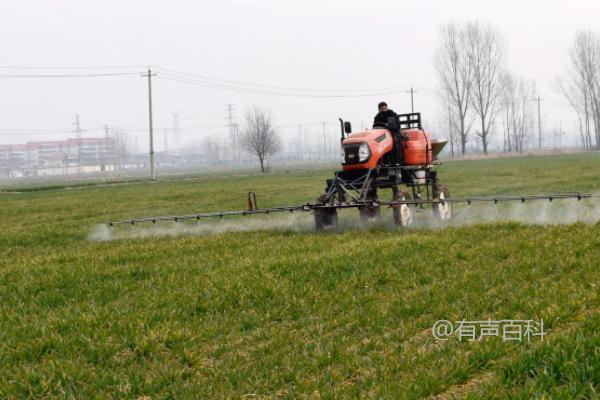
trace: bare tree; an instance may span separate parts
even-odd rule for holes
[[[553,131],[553,148],[558,148],[558,149],[562,148],[562,141],[565,136],[566,136],[567,132],[565,132],[562,128],[562,124],[559,123],[559,124],[558,128],[554,128]]]
[[[465,154],[468,136],[472,123],[468,117],[472,84],[473,79],[469,61],[469,55],[465,30],[458,28],[454,23],[450,23],[440,28],[440,44],[436,50],[434,58],[434,64],[440,83],[440,87],[442,98],[446,99],[450,108],[456,115],[458,123],[458,132],[460,139],[460,145],[461,153]]]
[[[535,97],[536,89],[535,81],[521,78],[518,83],[518,89],[517,93],[518,103],[520,107],[520,116],[519,120],[520,122],[517,133],[517,150],[522,153],[524,149],[524,143],[530,138],[534,123],[534,114],[532,110],[533,101]]]
[[[112,156],[116,170],[120,171],[124,171],[126,165],[129,160],[131,153],[131,144],[127,132],[122,130],[115,130],[112,135],[113,143],[113,152]]]
[[[271,118],[269,114],[255,107],[252,111],[247,112],[245,116],[247,127],[244,131],[241,137],[241,143],[243,148],[248,152],[257,156],[260,162],[261,168],[261,173],[265,172],[264,162],[267,156],[274,154],[280,151],[282,147],[281,140],[279,135],[272,125]]]
[[[219,145],[215,140],[210,137],[207,137],[202,140],[201,145],[201,150],[204,155],[205,160],[212,164],[218,163],[219,159],[220,150]]]
[[[458,126],[458,122],[455,113],[453,113],[451,108],[447,102],[444,103],[436,120],[437,130],[442,131],[446,131],[448,136],[450,157],[454,158],[459,152],[460,137],[457,126]]]
[[[501,76],[500,80],[501,84],[501,91],[500,100],[502,116],[502,122],[504,137],[504,149],[509,152],[514,151],[519,152],[523,152],[525,142],[528,137],[532,122],[532,115],[530,112],[530,105],[534,95],[534,82],[528,82],[522,78],[517,80],[512,74],[505,72]]]
[[[570,63],[566,82],[558,79],[558,87],[577,114],[581,135],[585,148],[600,150],[600,34],[592,31],[582,31],[577,33],[569,52]],[[594,133],[592,137],[592,128]]]
[[[523,135],[523,114],[524,107],[521,103],[519,95],[519,87],[523,85],[509,72],[502,74],[502,98],[501,100],[504,117],[503,122],[507,152],[518,151],[522,151]]]
[[[490,129],[493,125],[499,106],[499,97],[501,92],[500,83],[500,76],[505,67],[505,61],[506,47],[505,42],[498,31],[491,25],[483,25],[478,22],[473,22],[466,25],[465,30],[469,66],[472,78],[472,86],[470,99],[474,110],[480,122],[480,129],[477,133],[481,140],[483,151],[486,155],[488,151]]]
[[[565,97],[576,114],[581,143],[584,150],[592,150],[592,144],[590,122],[589,97],[587,91],[581,89],[570,80],[566,82],[559,77],[555,80],[555,85],[559,92]]]

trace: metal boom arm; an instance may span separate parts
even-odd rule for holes
[[[424,204],[465,203],[469,205],[475,202],[491,202],[495,203],[509,201],[520,201],[523,203],[530,200],[546,200],[550,201],[562,199],[575,199],[579,200],[592,197],[592,195],[587,193],[572,192],[568,193],[564,193],[537,195],[507,195],[453,198],[442,199],[420,199],[404,200],[382,201],[354,201],[346,203],[329,204],[307,203],[302,205],[265,208],[259,208],[251,210],[239,210],[191,214],[185,215],[163,216],[133,218],[125,220],[108,222],[109,226],[125,224],[133,225],[137,223],[150,222],[154,223],[162,221],[172,221],[176,222],[188,220],[199,220],[209,218],[221,218],[231,216],[265,214],[300,211],[307,212],[317,209],[330,208],[340,209],[366,207],[375,207],[381,205],[393,206],[405,204],[417,205]]]

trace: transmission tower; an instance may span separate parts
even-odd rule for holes
[[[241,137],[239,129],[239,124],[234,122],[233,127],[235,142],[235,146],[234,150],[238,149],[237,150],[236,154],[238,163],[239,162],[241,162]]]
[[[71,133],[75,133],[77,146],[77,161],[78,167],[81,163],[81,151],[82,145],[81,147],[82,132],[84,132],[85,131],[81,128],[80,117],[79,119],[79,114],[76,114],[76,118],[74,123],[72,124],[76,127],[75,128]]]
[[[175,144],[178,144],[180,140],[180,136],[179,117],[179,112],[172,111],[171,113],[172,129],[172,138]],[[165,148],[167,148],[166,141],[167,140],[165,137]]]
[[[233,104],[226,104],[226,109],[227,115],[226,117],[227,121],[227,125],[229,133],[229,139],[232,146],[233,153],[234,155],[239,153],[240,149],[238,135],[236,127],[234,123],[233,108]]]
[[[163,129],[163,148],[165,155],[168,153],[168,136],[167,129]]]

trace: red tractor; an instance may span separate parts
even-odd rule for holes
[[[361,220],[368,221],[380,219],[380,189],[391,188],[391,201],[424,200],[445,199],[450,198],[449,190],[440,184],[433,166],[441,164],[436,158],[447,142],[431,140],[429,133],[422,129],[420,113],[400,114],[392,127],[385,124],[369,129],[352,133],[351,124],[340,119],[341,130],[342,170],[335,173],[335,178],[327,180],[325,193],[318,198],[317,205],[322,205],[313,210],[317,230],[333,229],[337,224],[337,208],[355,207],[358,203]],[[416,208],[423,209],[423,204],[402,204],[392,204],[394,222],[402,227],[413,224]],[[452,202],[432,202],[433,215],[442,220],[450,219],[452,215]]]

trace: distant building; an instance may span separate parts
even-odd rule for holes
[[[0,145],[0,178],[13,178],[33,176],[62,175],[115,170],[115,142],[113,138],[81,138],[79,139],[68,139],[64,141],[35,141],[14,145]]]

